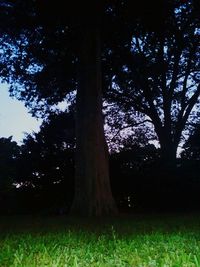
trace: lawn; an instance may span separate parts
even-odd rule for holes
[[[13,216],[0,218],[0,267],[14,266],[23,267],[63,266],[84,267],[91,266],[106,267],[128,266],[137,267],[152,267],[156,266],[165,267],[187,267],[200,266],[200,217],[198,214],[178,215],[142,215],[122,216],[118,218],[108,219],[84,219],[80,220],[66,216],[62,217],[45,217],[23,216],[15,217]]]

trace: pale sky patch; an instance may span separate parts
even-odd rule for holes
[[[8,91],[8,86],[4,84],[0,84],[0,138],[2,137],[6,137],[13,136],[12,140],[16,141],[20,144],[24,137],[25,137],[25,133],[39,132],[38,131],[42,121],[41,119],[37,120],[37,119],[32,117],[30,113],[28,113],[28,111],[23,102],[17,100],[10,97]]]

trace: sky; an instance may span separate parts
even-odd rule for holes
[[[10,97],[8,91],[8,86],[5,84],[0,84],[0,138],[3,137],[8,137],[13,136],[12,140],[18,142],[20,145],[22,141],[25,136],[25,132],[26,133],[38,132],[41,124],[42,120],[38,120],[35,118],[33,118],[24,105],[24,103],[15,99]]]

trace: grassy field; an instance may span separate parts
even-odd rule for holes
[[[9,266],[28,267],[52,266],[81,267],[93,266],[104,267],[130,266],[135,267],[153,267],[157,266],[164,267],[200,267],[200,216],[196,214],[191,215],[152,215],[122,216],[116,219],[87,219],[78,220],[74,218],[62,217],[11,217],[0,217],[0,266],[5,267]]]

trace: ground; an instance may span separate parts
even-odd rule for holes
[[[85,267],[89,266],[108,267],[153,267],[157,266],[162,267],[200,267],[200,214],[173,214],[145,215],[141,214],[139,215],[123,215],[116,218],[107,219],[82,219],[72,218],[65,216],[49,217],[27,216],[17,216],[1,217],[0,222],[0,266],[34,267],[54,266],[63,267]]]

